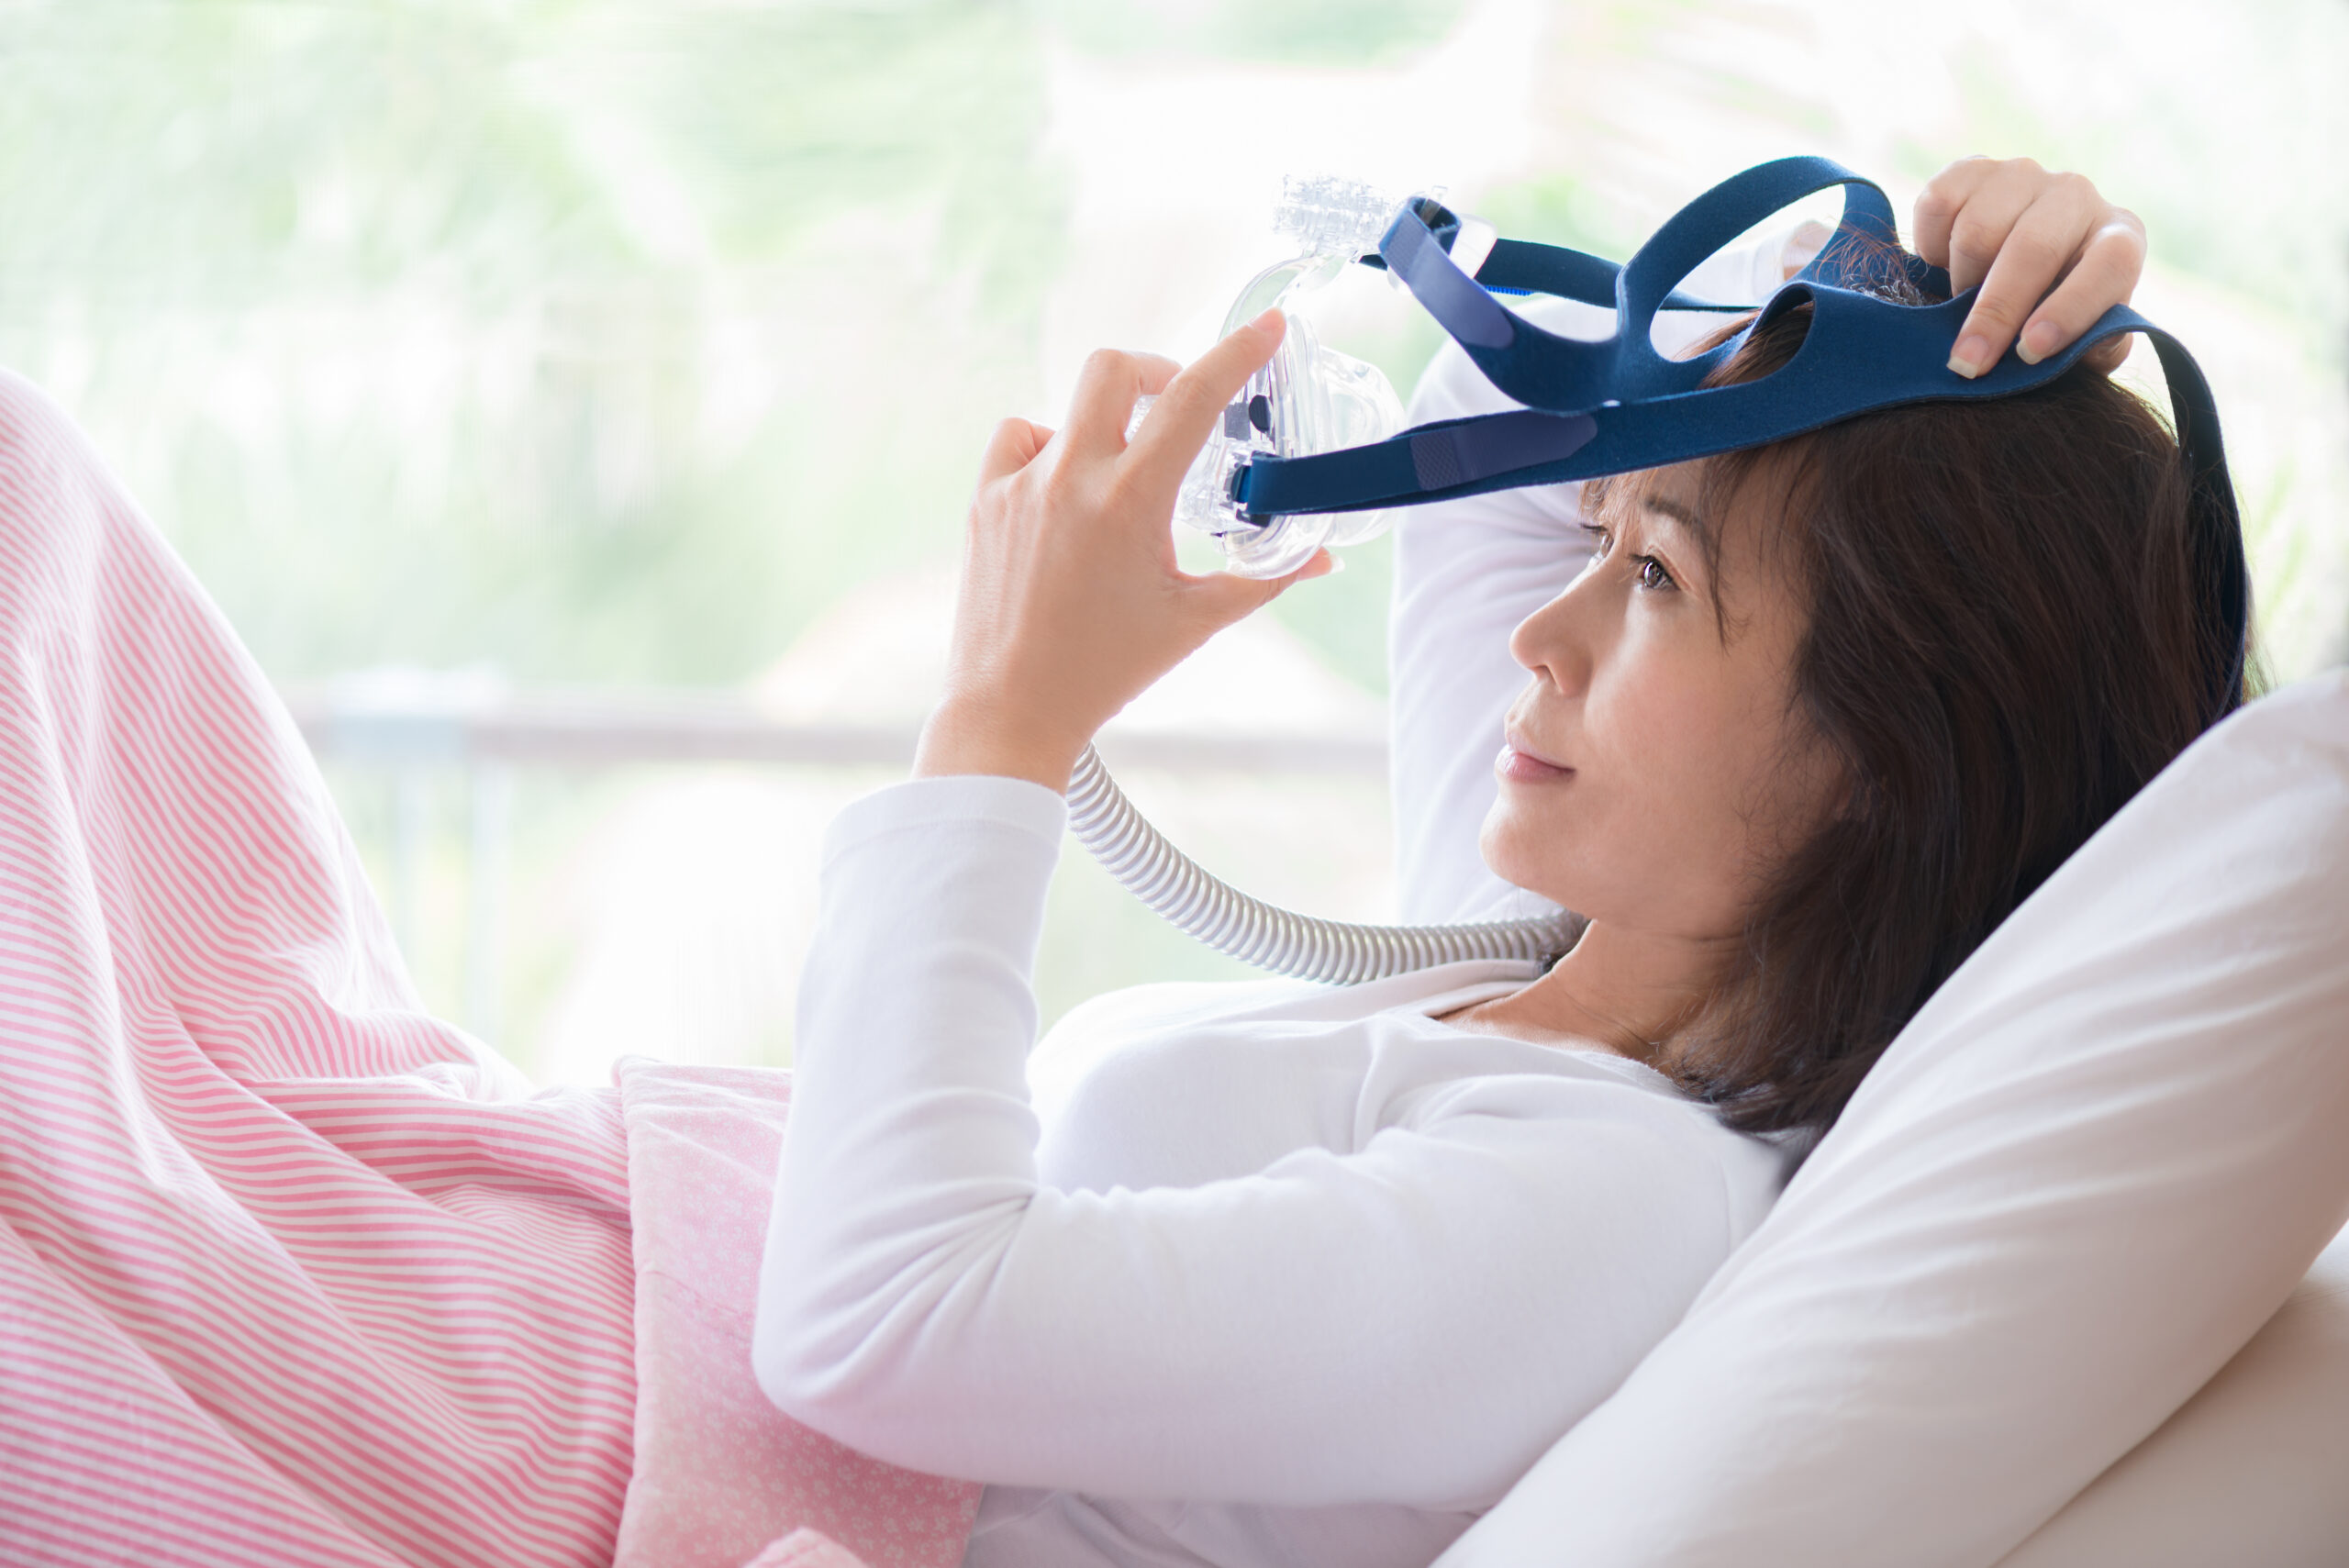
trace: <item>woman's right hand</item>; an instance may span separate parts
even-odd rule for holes
[[[915,774],[991,773],[1019,777],[1064,792],[1075,762],[1100,725],[1219,630],[1266,603],[1290,584],[1332,569],[1325,550],[1281,579],[1258,580],[1220,573],[1194,575],[1179,566],[1169,523],[1182,479],[1225,409],[1281,342],[1286,321],[1270,309],[1181,369],[1155,356],[1100,351],[1085,361],[1067,421],[1057,432],[1018,419],[1004,420],[988,444],[970,515],[944,692],[918,743]],[[1125,436],[1139,395],[1158,399],[1130,441]]]
[[[2147,236],[2136,214],[2110,203],[2082,174],[2049,172],[2029,158],[1998,161],[1976,156],[1953,163],[1933,176],[1917,200],[1911,223],[1916,252],[1927,261],[1948,270],[1954,294],[1981,284],[1949,364],[1952,371],[1970,379],[1993,366],[2012,344],[2025,363],[2036,363],[2071,344],[2111,306],[2128,303],[2143,271]],[[2085,358],[2103,373],[2116,369],[2127,354],[2131,339],[2122,334],[2095,347]]]

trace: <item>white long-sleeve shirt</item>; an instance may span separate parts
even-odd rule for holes
[[[763,1273],[754,1359],[763,1387],[784,1410],[873,1455],[987,1484],[969,1568],[1428,1563],[1628,1373],[1766,1210],[1783,1177],[1776,1150],[1732,1133],[1638,1062],[1455,1029],[1431,1017],[1524,984],[1529,964],[1459,963],[1351,989],[1289,982],[1139,987],[1080,1006],[1036,1050],[1030,966],[1066,813],[1059,795],[1016,779],[916,780],[865,797],[834,821],[824,859],[822,916],[800,993],[794,1104]],[[1569,492],[1509,492],[1410,515],[1397,547],[1396,790],[1407,918],[1476,917],[1532,900],[1484,871],[1474,848],[1504,709],[1524,677],[1505,651],[1507,628],[1572,579],[1583,551]],[[1454,354],[1424,381],[1414,412],[1422,419],[1505,404]]]

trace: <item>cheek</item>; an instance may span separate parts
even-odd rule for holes
[[[1648,657],[1596,675],[1582,705],[1575,777],[1558,786],[1505,786],[1482,839],[1487,860],[1498,873],[1599,920],[1695,935],[1720,935],[1739,929],[1753,893],[1758,837],[1765,830],[1776,840],[1775,812],[1761,809],[1780,743],[1785,687],[1730,663],[1709,648],[1705,658]]]

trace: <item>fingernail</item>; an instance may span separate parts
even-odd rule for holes
[[[2059,348],[2060,330],[2054,323],[2042,321],[2032,325],[2023,333],[2017,346],[2018,356],[2027,364],[2035,365]]]
[[[1988,347],[1987,339],[1979,335],[1967,335],[1959,340],[1948,362],[1948,368],[1958,375],[1969,379],[1976,378],[1982,372]]]
[[[1251,328],[1261,330],[1268,330],[1283,320],[1281,309],[1276,306],[1266,309],[1250,323]]]

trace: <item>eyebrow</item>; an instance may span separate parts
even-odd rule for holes
[[[1709,537],[1709,527],[1706,520],[1694,510],[1670,498],[1649,495],[1642,497],[1641,504],[1644,509],[1660,513],[1676,521],[1699,539]]]

